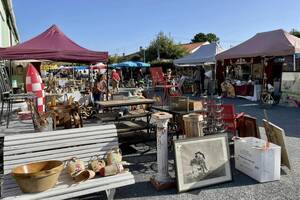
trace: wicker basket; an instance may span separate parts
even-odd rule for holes
[[[44,191],[49,189],[55,186],[57,182],[59,176],[64,167],[63,162],[55,160],[51,161],[48,161],[32,163],[20,166],[17,167],[12,170],[12,175],[16,180],[17,183],[20,187],[23,193],[35,193]]]

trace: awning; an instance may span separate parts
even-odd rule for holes
[[[37,36],[25,42],[11,47],[5,48],[0,49],[0,59],[15,60],[26,60],[30,59],[43,60],[60,61],[73,62],[86,63],[107,62],[108,58],[108,52],[98,52],[89,50],[82,47],[77,44],[69,38],[55,25],[53,25],[48,29],[44,32]]]

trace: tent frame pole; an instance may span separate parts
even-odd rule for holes
[[[107,65],[106,76],[107,90],[106,99],[108,102],[109,90],[109,79],[108,74],[109,76],[108,70],[109,72],[108,68],[109,70],[108,63],[106,63]]]
[[[296,71],[296,54],[294,52],[293,59],[293,69],[295,73]]]

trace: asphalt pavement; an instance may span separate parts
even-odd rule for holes
[[[188,192],[178,193],[176,188],[158,192],[154,188],[149,181],[150,177],[156,173],[155,168],[156,158],[155,154],[142,156],[138,155],[125,158],[127,161],[132,163],[130,169],[134,175],[136,180],[136,184],[117,189],[115,198],[132,200],[143,199],[160,199],[183,200],[181,199],[226,200],[282,200],[286,199],[295,200],[300,200],[300,155],[300,108],[289,107],[278,105],[267,109],[267,114],[270,121],[284,129],[286,134],[286,143],[290,160],[292,166],[292,170],[282,166],[280,181],[264,183],[259,183],[251,178],[234,169],[234,159],[231,160],[231,165],[233,180],[230,182],[193,190]],[[224,103],[230,103],[235,104],[236,112],[243,112],[257,118],[259,126],[264,116],[263,108],[255,102],[241,99],[224,99]],[[174,163],[172,150],[170,152],[169,168],[170,174],[174,175]]]

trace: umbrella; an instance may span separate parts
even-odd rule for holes
[[[149,63],[141,62],[135,62],[138,66],[139,67],[150,67],[150,64]]]
[[[116,64],[112,64],[109,66],[114,67],[120,68],[127,67],[138,67],[138,66],[135,62],[129,61],[124,61],[126,62],[116,63],[118,64],[114,63]]]
[[[139,62],[130,61],[126,61],[124,62],[111,64],[110,67],[117,68],[125,68],[123,67],[127,68],[125,67],[130,68],[145,67],[150,67],[150,64],[149,63]]]

